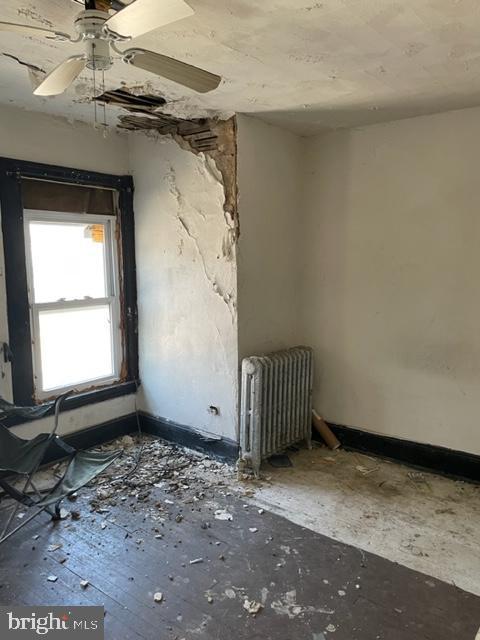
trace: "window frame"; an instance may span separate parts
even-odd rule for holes
[[[99,385],[113,384],[120,380],[122,360],[121,319],[119,282],[121,274],[115,238],[118,232],[117,228],[118,220],[116,215],[88,214],[24,209],[24,227],[27,279],[30,313],[30,328],[32,336],[32,361],[36,400],[43,400],[66,391],[73,386],[79,391]],[[88,224],[101,224],[105,226],[105,279],[108,295],[102,298],[73,299],[48,302],[34,302],[34,274],[32,260],[29,223],[36,221],[43,223]],[[41,311],[74,309],[75,308],[89,308],[101,305],[110,307],[112,347],[112,375],[44,390],[42,376],[39,317]]]
[[[25,236],[25,217],[22,202],[21,181],[28,178],[53,182],[110,189],[117,193],[117,207],[116,244],[121,271],[118,283],[119,290],[122,349],[123,358],[119,380],[92,385],[85,390],[75,387],[79,392],[67,399],[64,406],[67,410],[135,392],[138,385],[138,348],[134,225],[133,212],[133,181],[131,176],[120,176],[24,161],[0,157],[0,204],[4,254],[9,342],[3,346],[3,359],[10,362],[13,393],[13,401],[18,405],[29,406],[42,403],[35,395],[31,319],[28,290]],[[78,214],[87,217],[94,214]],[[54,395],[59,393],[56,389]]]

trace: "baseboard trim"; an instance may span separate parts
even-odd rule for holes
[[[141,412],[140,415],[141,426],[143,432],[155,435],[168,441],[209,455],[223,461],[231,463],[235,462],[238,458],[239,447],[237,443],[229,439],[212,436],[204,435],[186,426]]]
[[[136,413],[132,413],[106,422],[64,435],[60,435],[61,439],[71,446],[78,450],[91,448],[112,440],[118,437],[132,433],[137,429]],[[59,446],[52,445],[47,452],[44,463],[48,463],[65,458],[65,453]]]
[[[234,463],[238,458],[239,447],[237,443],[231,440],[202,434],[189,427],[144,413],[139,412],[139,420],[141,431],[161,438],[165,440],[209,455],[225,462]],[[60,436],[66,443],[77,449],[86,449],[97,446],[121,436],[134,433],[138,428],[136,414],[132,413],[121,417],[68,434]],[[43,463],[50,463],[64,458],[66,453],[58,447],[52,444]]]
[[[433,445],[429,445],[377,434],[346,426],[328,423],[331,428],[342,444],[345,449],[357,451],[369,454],[373,454],[399,462],[447,476],[476,482],[480,482],[480,456]]]
[[[368,432],[360,429],[332,423],[327,423],[339,439],[345,449],[379,456],[442,475],[480,483],[480,456],[469,453]],[[226,462],[233,463],[238,459],[239,445],[234,440],[205,435],[187,426],[141,412],[138,417],[142,432],[157,436],[165,440],[209,455]],[[138,428],[136,414],[132,413],[60,437],[75,449],[85,449],[97,446],[121,436],[136,432]],[[45,462],[51,462],[64,458],[64,452],[57,447],[52,446]]]

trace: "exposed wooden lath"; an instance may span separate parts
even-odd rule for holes
[[[235,117],[225,121],[212,118],[202,118],[190,119],[177,117],[162,111],[166,102],[162,96],[148,94],[140,95],[122,88],[106,92],[95,100],[123,108],[127,113],[119,118],[120,122],[119,127],[131,131],[153,131],[163,135],[171,135],[181,147],[197,154],[204,153],[214,161],[221,174],[225,193],[224,209],[226,216],[233,221],[229,241],[225,244],[232,248],[237,241],[239,234],[238,207],[237,208],[236,124]]]
[[[191,120],[183,120],[171,115],[157,112],[152,114],[150,111],[148,116],[142,115],[128,115],[120,117],[120,127],[129,130],[152,130],[157,131],[161,134],[165,134],[178,135],[187,140],[192,149],[199,152],[213,150],[217,149],[218,137],[211,127],[209,121],[205,119]]]
[[[161,109],[167,102],[162,96],[133,94],[124,89],[109,90],[95,99],[99,102],[122,107],[132,115],[120,116],[120,127],[129,130],[152,130],[157,131],[161,134],[167,134],[178,135],[187,140],[193,149],[200,152],[216,149],[218,138],[211,125],[211,121],[206,119],[184,119],[162,112]]]

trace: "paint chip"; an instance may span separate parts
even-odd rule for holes
[[[214,514],[214,515],[217,520],[227,521],[231,521],[234,519],[233,518],[232,514],[231,514],[225,510],[220,509],[222,510],[216,510]]]
[[[264,606],[260,603],[253,600],[249,600],[249,598],[245,599],[243,604],[243,608],[250,613],[250,614],[255,615],[260,612],[260,611],[263,607]]]

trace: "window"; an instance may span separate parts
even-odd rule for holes
[[[48,397],[57,392],[73,387],[80,389],[100,383],[111,383],[119,380],[121,362],[120,307],[117,275],[119,267],[115,242],[115,217],[108,216],[36,211],[24,211],[27,276],[31,321],[33,368],[36,398]]]
[[[133,392],[136,388],[138,372],[137,322],[133,211],[133,185],[131,177],[102,174],[0,158],[0,200],[5,264],[8,322],[8,336],[2,337],[4,359],[10,361],[14,403],[27,406],[53,398],[69,388],[77,393],[66,402],[67,409]]]

